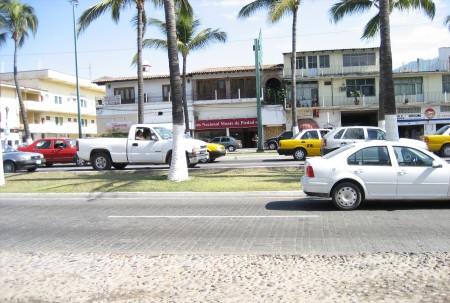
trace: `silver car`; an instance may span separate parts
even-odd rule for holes
[[[4,173],[13,173],[17,170],[26,170],[30,172],[35,171],[40,164],[44,164],[46,161],[43,155],[39,153],[18,151],[9,145],[2,143],[3,168]]]

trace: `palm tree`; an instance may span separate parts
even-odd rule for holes
[[[137,13],[136,17],[137,21],[137,51],[138,55],[137,66],[138,90],[138,123],[144,123],[144,103],[143,80],[142,55],[142,46],[145,18],[145,12],[144,8],[146,0],[104,0],[100,3],[89,8],[81,15],[78,21],[78,34],[82,33],[92,22],[105,12],[110,11],[113,20],[117,23],[120,18],[120,11],[131,5],[136,5]],[[180,0],[176,2],[182,7],[188,11],[192,10],[187,0]],[[160,0],[152,0],[155,6],[161,6],[163,2]]]
[[[184,136],[183,110],[182,101],[181,82],[178,57],[178,53],[179,49],[177,43],[176,24],[175,9],[173,0],[164,0],[168,53],[170,76],[170,81],[172,97],[172,115],[174,136],[173,143],[172,161],[169,174],[168,179],[172,181],[184,181],[188,179],[188,171],[183,140]]]
[[[374,7],[378,10],[377,14],[369,20],[365,27],[361,39],[370,39],[380,33],[380,86],[379,109],[379,125],[387,130],[387,135],[388,139],[393,139],[398,138],[398,130],[396,116],[395,98],[392,73],[392,57],[390,41],[390,34],[389,15],[395,9],[402,10],[420,9],[432,20],[435,14],[435,3],[431,0],[341,0],[332,6],[329,12],[333,21],[336,23],[343,19],[345,16],[368,11]],[[385,114],[389,116],[386,123],[390,125],[385,125]]]
[[[284,16],[291,13],[293,18],[292,25],[292,44],[291,67],[291,104],[292,124],[292,128],[294,135],[298,132],[297,110],[296,101],[296,38],[297,16],[298,8],[301,3],[301,0],[255,0],[242,8],[238,14],[238,18],[247,18],[258,10],[261,9],[269,9],[268,18],[270,22],[274,23],[280,20]]]
[[[444,26],[448,27],[449,31],[450,29],[450,15],[448,15],[444,20]]]
[[[17,77],[17,63],[18,49],[24,45],[25,40],[31,31],[34,37],[37,30],[38,24],[38,20],[33,7],[32,7],[27,4],[19,2],[19,0],[0,0],[0,13],[2,17],[4,31],[1,35],[4,42],[5,40],[5,35],[10,35],[15,44],[14,57],[14,79],[22,118],[24,126],[25,136],[28,143],[31,143],[31,135],[28,122],[27,115]]]
[[[186,77],[187,57],[190,52],[195,50],[204,49],[211,44],[215,42],[226,42],[227,34],[217,29],[214,30],[210,28],[205,29],[196,34],[196,31],[200,25],[200,20],[194,18],[192,14],[183,13],[178,10],[176,13],[176,19],[177,47],[182,56],[183,60],[182,85],[182,95],[185,126],[185,132],[189,134],[189,120],[186,93]],[[145,39],[143,43],[143,47],[168,49],[168,41],[163,39]],[[167,35],[166,27],[166,23],[160,20],[152,18],[147,24],[156,26],[162,33]]]

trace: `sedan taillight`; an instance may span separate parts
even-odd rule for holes
[[[306,169],[306,176],[310,178],[314,178],[315,177],[313,167],[311,166],[307,166]]]

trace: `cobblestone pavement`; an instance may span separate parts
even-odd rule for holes
[[[24,253],[0,251],[0,302],[208,302],[409,302],[450,302],[450,253],[428,253],[412,254],[400,253],[345,255],[319,255],[311,256],[289,255],[165,255],[81,253]]]

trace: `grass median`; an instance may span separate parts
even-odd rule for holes
[[[0,187],[0,193],[74,193],[81,192],[85,193],[96,192],[230,192],[253,191],[292,191],[301,189],[300,179],[303,174],[303,168],[277,168],[241,169],[189,170],[190,181],[174,182],[167,180],[169,170],[133,170],[97,172],[40,172],[11,174],[5,175],[5,185]]]

